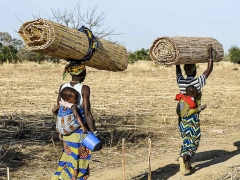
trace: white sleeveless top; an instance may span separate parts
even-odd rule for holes
[[[71,86],[70,82],[63,84],[60,91],[64,88],[66,87],[70,87],[75,89],[78,93],[78,105],[77,105],[79,108],[82,107],[82,102],[83,102],[82,98],[83,100],[82,95],[82,88],[83,84],[79,83],[74,85],[75,86]]]

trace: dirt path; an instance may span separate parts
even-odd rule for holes
[[[223,175],[234,171],[232,166],[239,164],[239,159],[240,157],[239,152],[237,152],[209,161],[201,161],[197,163],[192,164],[198,169],[192,174],[187,176],[183,176],[178,170],[179,170],[178,162],[173,158],[167,158],[159,160],[152,160],[151,164],[152,166],[152,180],[161,180],[165,179],[174,180],[207,180],[220,178]],[[147,180],[147,174],[141,171],[143,169],[147,169],[146,163],[140,163],[142,164],[137,164],[133,166],[127,166],[126,177],[128,179],[132,179],[137,180],[135,179]],[[122,179],[122,168],[118,168],[110,170],[104,172],[100,172],[100,173],[96,175],[92,175],[88,180],[100,180],[98,179],[111,180]]]
[[[239,163],[240,155],[240,143],[239,134],[236,130],[234,133],[231,129],[223,129],[226,131],[222,134],[217,134],[213,133],[206,129],[207,134],[203,132],[202,144],[199,148],[197,152],[192,160],[193,161],[192,165],[197,169],[192,173],[188,175],[184,176],[179,172],[179,167],[177,153],[178,153],[177,149],[169,153],[162,154],[157,157],[151,158],[152,180],[161,180],[165,179],[174,180],[209,180],[218,179],[225,176],[230,176],[232,173],[239,176],[239,172],[235,172],[237,170],[239,171],[240,161]],[[147,161],[132,165],[125,166],[126,172],[126,179],[139,180],[147,180],[148,172],[148,165]],[[90,180],[99,180],[97,179],[111,180],[122,179],[122,167],[118,167],[110,170],[99,172],[93,173],[89,179]]]

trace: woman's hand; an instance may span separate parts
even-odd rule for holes
[[[88,129],[84,126],[85,127],[82,127],[84,133],[88,133]]]
[[[212,44],[209,44],[208,47],[209,59],[213,59],[213,49]]]

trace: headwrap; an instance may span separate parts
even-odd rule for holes
[[[189,76],[193,75],[193,72],[196,71],[196,64],[185,64],[184,66],[184,70],[186,75]]]
[[[69,62],[65,67],[63,74],[63,80],[65,79],[68,73],[71,75],[78,75],[86,69],[85,62],[76,63],[72,63],[70,60],[70,64]]]
[[[97,49],[98,47],[98,43],[97,39],[93,34],[91,30],[84,26],[82,26],[82,27],[77,30],[84,33],[85,33],[87,37],[89,42],[89,46],[88,51],[86,56],[81,59],[75,60],[74,59],[68,60],[66,61],[70,61],[69,64],[66,65],[63,74],[63,80],[65,79],[68,73],[72,75],[78,75],[86,69],[85,65],[85,61],[90,60],[92,56]]]

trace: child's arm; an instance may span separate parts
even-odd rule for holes
[[[200,112],[201,111],[204,110],[207,106],[205,103],[204,105],[203,105],[198,108]]]
[[[192,114],[199,113],[207,107],[207,105],[205,104],[199,107],[197,107],[193,109],[189,109],[188,114],[188,116],[191,116]]]
[[[58,111],[60,107],[59,103],[58,105],[53,108],[52,111],[56,116],[58,113]]]
[[[77,106],[75,105],[74,104],[71,108],[71,109],[73,112],[76,119],[83,129],[84,132],[87,132],[87,129],[83,123],[83,122],[79,115],[77,110]]]

